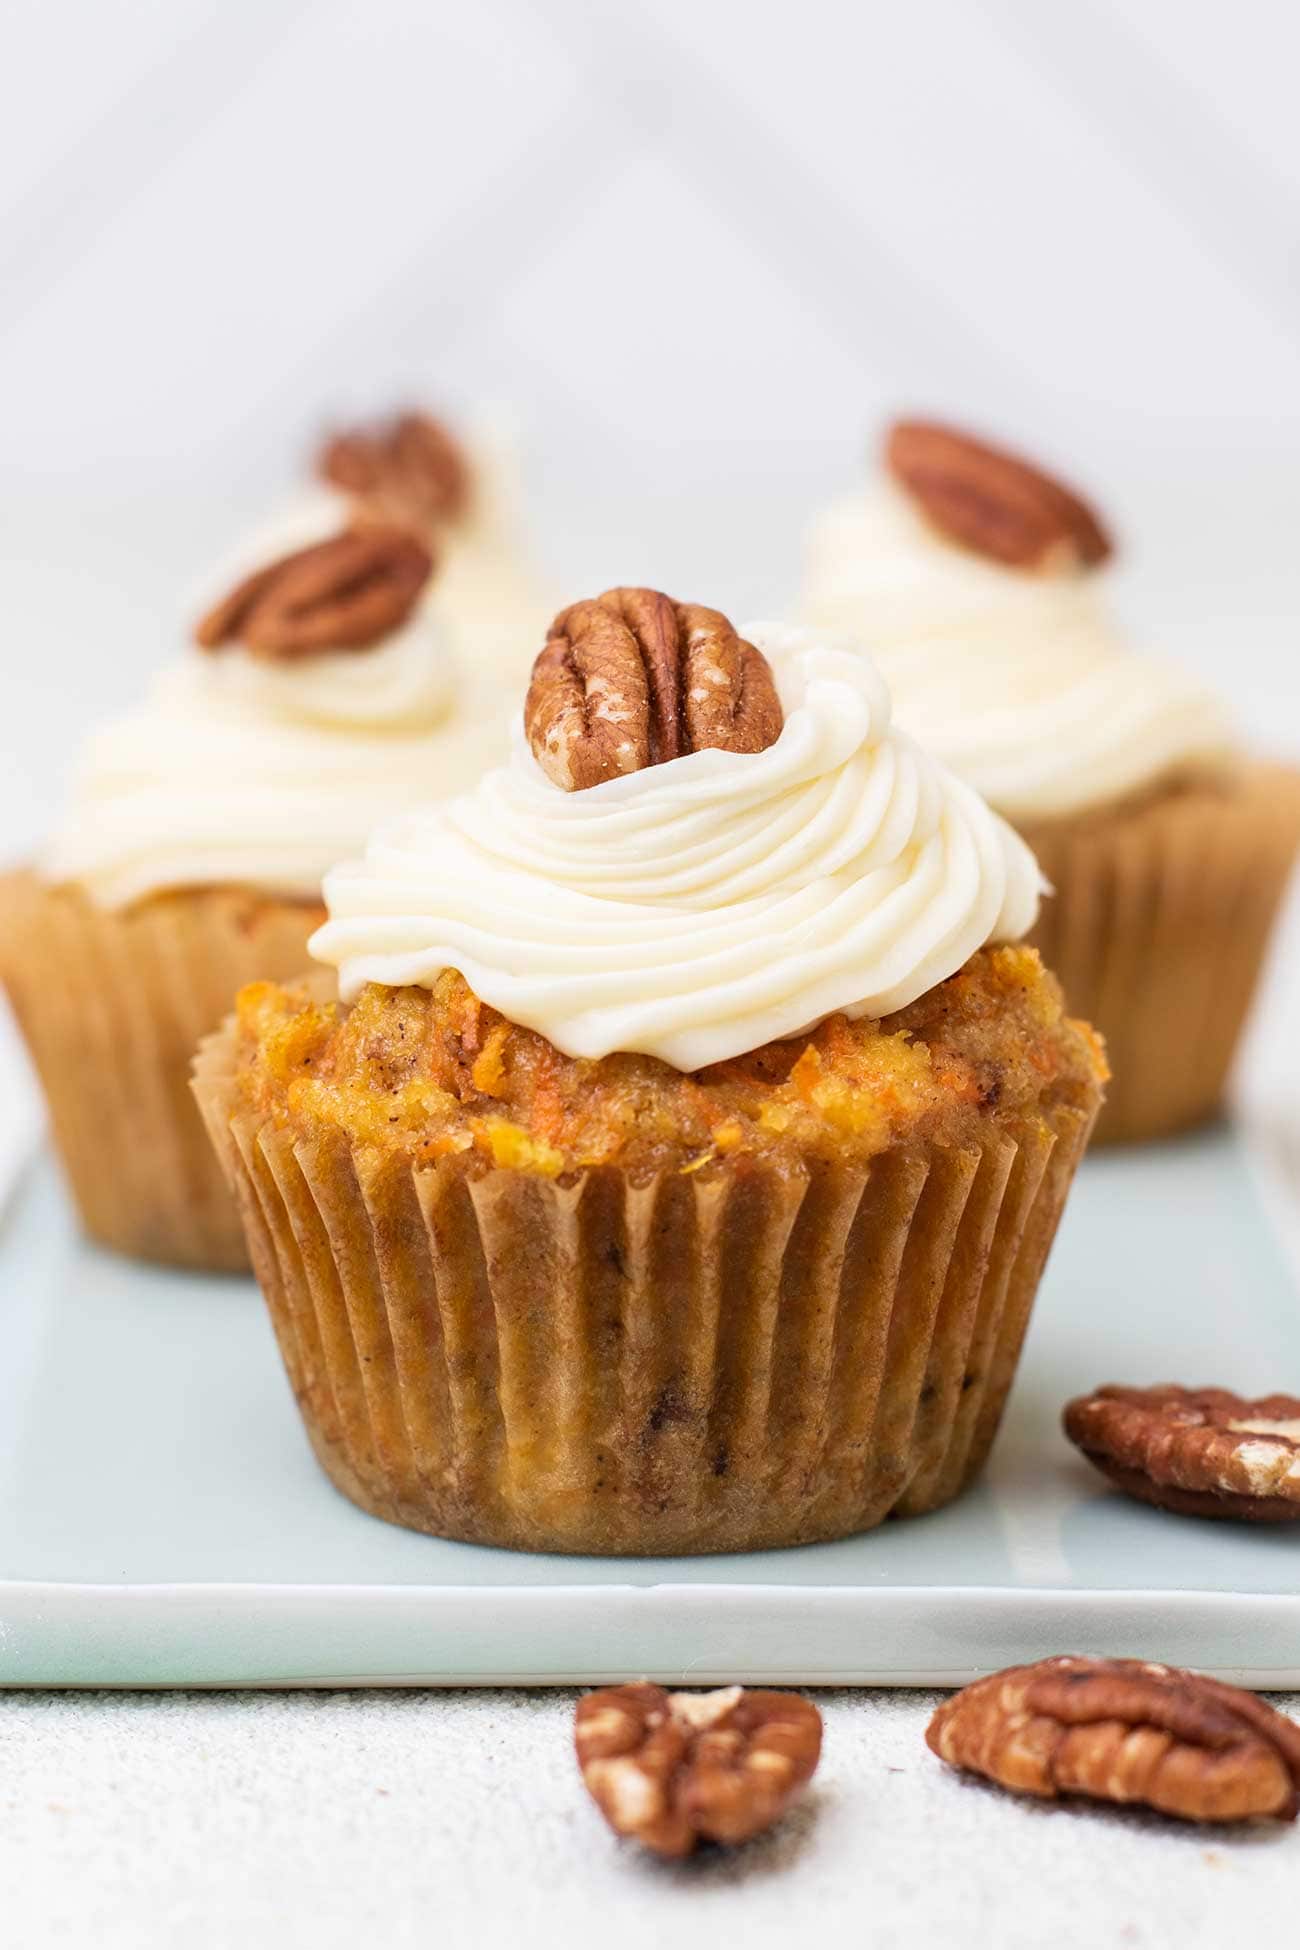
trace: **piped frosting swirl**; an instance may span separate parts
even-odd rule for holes
[[[80,758],[70,806],[40,865],[47,878],[80,883],[100,905],[117,908],[156,893],[199,885],[240,885],[291,897],[317,899],[323,873],[362,845],[375,820],[464,787],[505,749],[501,706],[486,686],[456,676],[432,605],[425,604],[398,630],[369,650],[321,654],[290,663],[264,662],[237,645],[215,655],[192,649],[159,673],[140,704],[93,734]]]
[[[648,1053],[688,1072],[796,1034],[838,1010],[853,1016],[886,1015],[952,974],[984,943],[1020,938],[1035,922],[1041,879],[1027,847],[973,792],[893,726],[886,684],[866,656],[798,629],[757,623],[741,633],[770,659],[786,720],[777,741],[757,754],[703,749],[572,794],[545,778],[519,727],[509,761],[459,799],[382,825],[361,861],[339,867],[325,879],[330,918],[312,939],[313,954],[338,969],[345,999],[369,982],[432,985],[444,969],[457,968],[482,999],[575,1057],[597,1058],[617,1050]]]

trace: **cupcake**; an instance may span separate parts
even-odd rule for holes
[[[881,478],[870,490],[823,512],[810,533],[804,610],[816,626],[850,632],[868,644],[891,685],[899,721],[967,780],[1027,838],[1055,892],[1031,938],[1063,983],[1068,1003],[1103,1031],[1114,1073],[1098,1135],[1114,1140],[1153,1138],[1201,1122],[1218,1108],[1300,837],[1300,779],[1244,754],[1221,701],[1176,666],[1131,650],[1110,611],[1102,572],[1112,550],[1107,533],[1087,503],[1028,462],[938,425],[901,421],[888,434]]]
[[[427,550],[408,533],[372,528],[264,564],[212,609],[199,626],[197,644],[161,673],[141,704],[91,738],[64,823],[39,861],[0,880],[0,971],[48,1098],[53,1133],[86,1229],[96,1240],[142,1258],[221,1270],[248,1265],[241,1225],[194,1106],[187,1079],[196,1041],[220,1021],[245,982],[299,974],[308,963],[306,941],[323,917],[319,883],[326,866],[362,844],[375,818],[467,784],[491,747],[498,708],[487,689],[458,680],[439,634]]]
[[[532,647],[542,639],[555,603],[545,591],[527,548],[514,442],[503,422],[487,418],[461,436],[427,412],[405,409],[375,423],[337,430],[323,439],[311,461],[315,487],[299,495],[255,537],[255,549],[299,545],[346,526],[408,527],[438,559],[437,600],[441,622],[463,663],[526,679]]]
[[[328,920],[311,944],[343,999],[257,982],[199,1054],[195,1091],[233,1184],[296,1399],[318,1460],[338,1488],[372,1514],[442,1536],[544,1551],[645,1554],[739,1550],[828,1539],[943,1504],[973,1477],[993,1440],[1051,1239],[1100,1100],[1104,1063],[1088,1029],[1065,1018],[1057,985],[1021,938],[1035,921],[1041,881],[1028,848],[974,793],[891,725],[888,693],[869,659],[796,629],[758,624],[739,636],[718,612],[624,588],[565,610],[537,662],[508,763],[455,801],[381,826],[362,859],[326,877]]]

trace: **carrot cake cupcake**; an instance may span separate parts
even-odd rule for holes
[[[338,975],[341,1003],[264,981],[242,991],[236,1016],[202,1047],[195,1090],[234,1187],[298,1404],[320,1463],[343,1492],[374,1514],[444,1536],[531,1549],[638,1554],[746,1549],[833,1537],[944,1503],[976,1473],[994,1436],[1051,1239],[1101,1096],[1104,1064],[1090,1031],[1065,1017],[1057,984],[1021,940],[1036,918],[1041,879],[1025,844],[977,796],[891,725],[889,696],[870,660],[797,629],[757,624],[739,635],[719,612],[626,588],[564,610],[537,662],[509,761],[456,801],[382,825],[361,860],[330,873],[314,956]]]
[[[253,977],[291,977],[307,965],[306,941],[322,918],[320,875],[337,857],[360,846],[376,818],[468,784],[484,763],[501,709],[487,687],[457,679],[439,629],[428,550],[408,533],[374,527],[263,564],[203,618],[196,645],[161,673],[141,703],[90,739],[65,820],[37,864],[0,880],[0,970],[47,1095],[54,1135],[86,1228],[99,1241],[140,1257],[214,1269],[247,1265],[242,1230],[187,1088],[192,1049]]]
[[[1068,1002],[1104,1032],[1115,1075],[1098,1133],[1112,1139],[1153,1137],[1199,1122],[1217,1109],[1300,836],[1300,782],[1292,772],[1247,757],[1219,698],[1174,665],[1131,650],[1111,613],[1102,571],[1111,551],[1109,535],[1088,503],[1026,461],[941,425],[908,421],[890,429],[878,481],[819,516],[809,536],[804,610],[818,627],[847,631],[870,648],[891,685],[899,721],[971,783],[1026,836],[1055,891],[1032,938],[1063,983]]]

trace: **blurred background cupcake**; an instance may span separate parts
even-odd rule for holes
[[[1069,1005],[1091,1019],[1107,1039],[1113,1077],[1097,1134],[1114,1140],[1157,1137],[1203,1120],[1218,1108],[1300,839],[1300,773],[1249,759],[1219,696],[1171,662],[1133,650],[1114,617],[1102,571],[1113,553],[1110,536],[1089,504],[1034,464],[943,424],[905,420],[890,428],[879,474],[867,489],[826,509],[811,526],[806,553],[804,611],[821,626],[853,633],[869,646],[891,683],[899,720],[964,776],[1026,836],[1055,891],[1031,937],[1064,985]]]
[[[339,975],[342,1005],[264,982],[243,991],[237,1017],[203,1045],[195,1089],[234,1186],[298,1405],[320,1462],[338,1487],[372,1513],[441,1535],[524,1548],[644,1554],[746,1549],[833,1537],[938,1506],[970,1481],[994,1437],[1050,1242],[1100,1101],[1104,1064],[1089,1030],[1064,1018],[1058,986],[1019,940],[1035,922],[1040,882],[1030,851],[973,791],[891,728],[888,693],[868,658],[780,625],[735,632],[721,613],[622,588],[563,611],[537,664],[508,764],[441,809],[397,818],[325,882],[330,916],[312,952]]]
[[[516,437],[509,416],[502,411],[479,413],[463,434],[422,409],[403,409],[384,417],[339,428],[323,436],[310,460],[313,484],[296,492],[256,535],[255,550],[301,545],[349,526],[404,526],[424,542],[438,561],[437,599],[441,623],[461,661],[472,671],[490,670],[523,681],[556,606],[534,562],[528,542]]]
[[[0,971],[47,1097],[53,1130],[85,1227],[97,1239],[129,1254],[198,1267],[231,1268],[247,1265],[241,1228],[187,1088],[192,1049],[249,979],[295,975],[307,963],[306,940],[323,915],[319,889],[323,870],[362,841],[377,816],[466,785],[498,747],[500,711],[490,686],[459,674],[442,637],[430,551],[409,532],[372,526],[263,563],[202,618],[195,644],[159,674],[140,703],[93,735],[81,757],[67,814],[34,866],[0,879]]]

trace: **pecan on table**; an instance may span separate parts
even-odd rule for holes
[[[553,621],[547,643],[535,661],[525,706],[525,726],[531,748],[549,779],[572,792],[702,749],[756,754],[776,742],[784,719],[771,669],[760,650],[740,638],[725,615],[703,606],[678,603],[650,589],[618,588],[566,608]]]
[[[1099,565],[1113,550],[1100,518],[1084,500],[1028,461],[941,423],[906,419],[891,426],[885,444],[886,467],[929,522],[947,538],[1010,567],[1036,571]]]
[[[927,1744],[941,1759],[1019,1792],[1047,1799],[1073,1795],[1120,1803],[1139,1803],[1189,1820],[1232,1821],[1263,1817],[1292,1821],[1300,1804],[1300,1728],[1252,1694],[1201,1675],[1137,1660],[1060,1657],[1004,1671],[965,1688],[938,1708],[927,1730]]]
[[[373,528],[350,530],[287,555],[248,576],[199,621],[195,634],[199,646],[212,651],[238,641],[259,659],[286,662],[324,652],[366,649],[401,626],[411,614],[433,567],[430,551],[406,530]]]
[[[612,1828],[665,1857],[687,1856],[701,1839],[730,1846],[742,1842],[773,1825],[817,1769],[823,1726],[815,1705],[798,1695],[734,1686],[703,1694],[669,1693],[653,1683],[634,1683],[596,1691],[578,1702],[575,1719],[575,1749],[585,1785]]]
[[[1259,1522],[1300,1522],[1300,1398],[1282,1394],[1250,1399],[1219,1388],[1189,1389],[1171,1385],[1141,1389],[1111,1385],[1070,1402],[1062,1415],[1066,1434],[1096,1468],[1128,1495],[1176,1513]]]
[[[471,497],[470,467],[460,443],[440,422],[420,412],[406,411],[374,427],[353,429],[333,436],[323,445],[316,464],[321,477],[353,498],[354,516],[360,522],[396,523],[424,534],[465,518]]]

